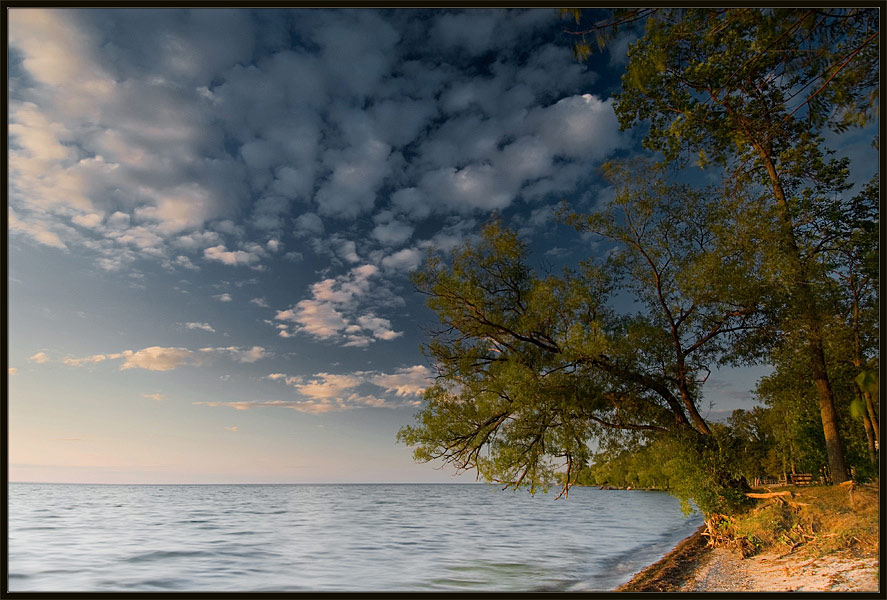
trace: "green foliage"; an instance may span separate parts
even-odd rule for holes
[[[662,186],[655,194],[673,193],[658,207],[652,199],[628,188],[614,203],[634,225],[606,225],[606,231],[627,249],[620,257],[585,262],[578,271],[565,271],[562,276],[537,276],[526,266],[527,250],[514,233],[494,223],[485,228],[480,242],[455,251],[450,266],[433,256],[413,279],[442,323],[424,349],[432,358],[440,376],[426,392],[426,404],[415,425],[401,429],[398,440],[412,446],[417,460],[443,459],[461,469],[473,469],[485,479],[534,490],[558,479],[560,470],[567,467],[570,482],[590,458],[589,441],[607,439],[622,430],[688,436],[707,435],[708,427],[696,410],[700,371],[707,372],[704,362],[715,360],[731,345],[721,341],[756,327],[749,317],[753,310],[741,310],[741,294],[757,298],[735,279],[721,278],[714,291],[705,282],[717,264],[739,270],[741,253],[731,246],[729,257],[720,255],[719,236],[726,236],[728,219],[708,196]],[[617,314],[607,304],[616,288],[634,291],[649,308],[639,314]],[[705,225],[720,222],[720,234],[708,235]],[[590,228],[601,221],[591,215],[583,222]],[[655,474],[639,485],[657,483]]]
[[[622,128],[642,123],[649,126],[643,145],[676,164],[685,164],[698,155],[700,162],[720,166],[739,191],[768,197],[776,212],[771,227],[776,252],[769,275],[773,283],[783,286],[788,298],[781,316],[785,336],[799,336],[817,392],[832,477],[841,482],[848,477],[837,417],[837,403],[824,358],[828,317],[825,300],[833,285],[832,244],[845,233],[840,216],[847,213],[848,160],[831,158],[822,138],[829,128],[841,130],[864,121],[878,109],[878,11],[871,9],[702,9],[661,9],[647,19],[645,35],[629,50],[629,62],[615,106]]]
[[[737,464],[738,443],[724,427],[715,426],[711,436],[698,436],[694,438],[676,437],[665,440],[661,454],[666,458],[663,468],[668,475],[671,483],[671,493],[681,501],[682,509],[688,513],[694,504],[705,514],[720,513],[732,514],[748,505],[748,499],[744,494],[750,490]]]
[[[843,438],[850,466],[863,478],[872,472],[858,415],[862,416],[870,450],[877,413],[866,400],[872,388],[863,366],[878,357],[878,178],[849,200],[848,160],[832,158],[821,138],[826,129],[865,123],[878,103],[871,68],[876,65],[877,11],[854,9],[627,9],[578,33],[577,57],[593,51],[586,34],[603,43],[619,29],[645,21],[646,34],[632,46],[616,109],[622,127],[648,123],[645,147],[666,157],[665,166],[644,158],[608,163],[603,172],[617,194],[594,214],[562,214],[563,219],[610,250],[558,275],[536,273],[529,265],[528,250],[515,233],[494,223],[486,227],[479,242],[456,250],[448,261],[432,254],[413,280],[441,322],[424,348],[438,374],[414,426],[404,427],[398,435],[420,461],[440,460],[508,486],[546,487],[551,482],[668,488],[688,511],[694,505],[707,514],[732,514],[744,507],[748,480],[797,472],[844,472]],[[756,390],[767,407],[733,413],[728,424],[707,423],[697,408],[710,365],[751,363],[768,358],[776,369]],[[670,170],[693,160],[710,176],[721,172],[722,184],[702,188],[676,183]],[[618,295],[630,295],[638,309],[614,311]],[[567,11],[581,27],[582,13]]]
[[[878,373],[876,371],[865,369],[858,374],[855,380],[861,390],[874,396],[877,396],[879,387]]]

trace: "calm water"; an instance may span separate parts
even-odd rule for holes
[[[253,591],[344,590],[358,591],[435,590],[609,590],[663,555],[701,523],[700,516],[683,517],[677,501],[664,493],[573,488],[568,499],[553,500],[556,494],[517,493],[481,485],[89,485],[9,484],[9,586],[12,591],[210,590]]]

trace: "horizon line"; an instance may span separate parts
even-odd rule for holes
[[[248,486],[284,486],[309,485],[430,485],[501,485],[497,483],[477,481],[473,482],[372,482],[241,482],[216,482],[190,483],[186,482],[166,483],[153,483],[141,482],[137,483],[115,482],[64,482],[42,481],[7,481],[8,484],[53,485],[131,485],[154,486],[212,486],[225,485]]]

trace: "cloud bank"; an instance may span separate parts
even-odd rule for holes
[[[357,263],[353,244],[381,252],[391,270],[416,268],[417,255],[402,246],[414,237],[418,225],[435,216],[483,214],[519,203],[553,202],[587,176],[592,166],[625,144],[608,100],[584,92],[597,76],[570,59],[569,40],[560,40],[554,11],[282,10],[113,10],[11,9],[9,13],[10,76],[9,139],[10,233],[58,249],[79,248],[93,253],[102,268],[118,270],[139,260],[158,261],[168,269],[196,270],[213,263],[231,268],[259,268],[283,246],[293,246],[291,253],[331,250],[317,236],[364,216],[369,228],[354,230],[343,240],[343,260]]]
[[[296,389],[301,398],[292,400],[246,401],[203,401],[193,403],[214,407],[225,407],[241,410],[270,407],[286,408],[310,414],[318,414],[370,407],[381,408],[394,408],[420,405],[419,397],[430,382],[430,371],[422,365],[399,368],[391,373],[368,371],[340,374],[321,372],[307,377],[291,376],[281,373],[268,374],[267,379],[283,383]]]

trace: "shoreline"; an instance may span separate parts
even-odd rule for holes
[[[707,546],[707,540],[701,533],[706,529],[703,524],[692,534],[680,542],[661,559],[637,573],[627,582],[614,589],[615,592],[661,592],[678,591],[694,574],[697,569],[712,553],[713,549]]]
[[[680,542],[660,560],[637,573],[626,583],[614,588],[613,592],[785,592],[806,591],[829,592],[879,592],[879,557],[877,553],[845,550],[819,554],[808,547],[780,554],[773,551],[755,555],[744,559],[725,547],[709,547],[702,526],[693,534]]]

